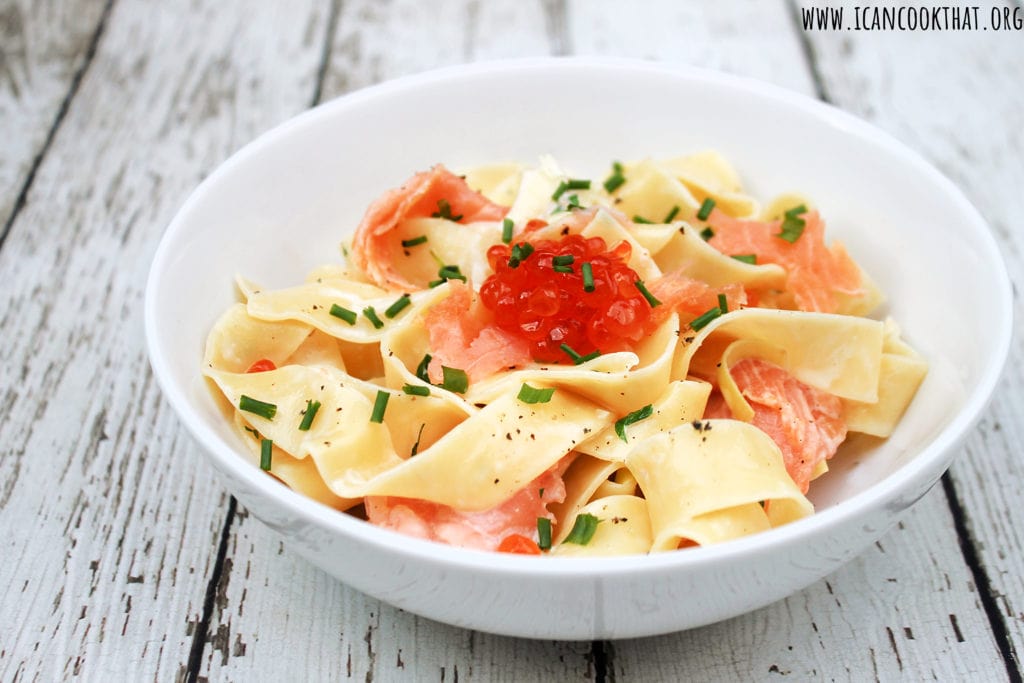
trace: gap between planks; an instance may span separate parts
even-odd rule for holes
[[[7,219],[0,230],[0,249],[2,249],[15,221],[25,204],[38,170],[47,154],[56,135],[60,128],[85,76],[94,60],[99,43],[103,35],[115,0],[106,0],[106,2],[85,53],[82,63],[73,75],[69,88],[59,107],[55,117],[39,150],[33,159]]]

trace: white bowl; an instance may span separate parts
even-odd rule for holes
[[[389,82],[328,102],[266,133],[233,156],[199,186],[170,225],[155,256],[146,293],[146,329],[152,368],[166,396],[234,495],[300,554],[349,585],[404,609],[452,624],[501,634],[554,639],[625,638],[702,626],[784,598],[839,567],[880,536],[938,480],[984,408],[1005,362],[1011,333],[1011,296],[1008,275],[986,223],[955,186],[909,149],[866,123],[811,99],[761,83],[695,69],[627,61],[550,59],[461,66]],[[839,238],[888,295],[890,312],[930,363],[931,371],[895,434],[885,442],[851,444],[811,492],[819,512],[794,524],[723,545],[645,556],[600,559],[532,558],[463,550],[400,536],[310,501],[276,482],[250,463],[200,375],[201,348],[214,320],[234,299],[233,276],[238,272],[271,287],[297,283],[316,265],[336,259],[337,246],[375,196],[438,161],[454,168],[500,160],[532,161],[549,152],[573,172],[601,178],[611,160],[671,156],[707,148],[718,149],[737,166],[755,196],[796,189],[814,199],[827,219],[830,238]]]

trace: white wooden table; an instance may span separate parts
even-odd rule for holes
[[[799,4],[778,0],[727,3],[582,0],[332,0],[199,0],[156,3],[137,0],[0,0],[0,530],[0,680],[406,680],[701,680],[746,679],[1020,680],[1024,653],[1024,392],[1024,305],[1016,298],[1016,335],[1007,369],[991,407],[944,479],[890,534],[839,572],[780,603],[708,628],[642,640],[564,643],[520,640],[460,630],[402,612],[341,585],[290,553],[221,488],[158,391],[147,366],[142,331],[142,295],[149,262],[166,224],[194,186],[229,154],[259,133],[318,102],[387,78],[456,62],[549,54],[595,54],[639,57],[711,67],[759,78],[825,99],[874,123],[917,149],[962,187],[992,225],[1016,282],[1024,278],[1024,31],[803,31]],[[1024,13],[1024,3],[998,0],[994,7]],[[983,20],[994,5],[979,1]]]

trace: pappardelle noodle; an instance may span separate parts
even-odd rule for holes
[[[895,323],[868,318],[883,296],[838,242],[826,243],[824,220],[808,198],[787,194],[762,205],[743,191],[736,171],[716,152],[614,165],[599,178],[575,177],[546,157],[535,167],[503,164],[472,169],[460,177],[439,164],[385,193],[370,206],[338,263],[317,268],[304,283],[271,292],[239,277],[242,300],[223,313],[207,339],[203,371],[229,405],[238,434],[259,466],[293,489],[324,504],[401,533],[463,547],[528,554],[607,555],[654,552],[716,543],[766,530],[813,514],[806,493],[850,432],[889,437],[928,369],[923,359],[902,340]]]

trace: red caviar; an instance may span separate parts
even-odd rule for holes
[[[540,555],[541,551],[537,543],[531,539],[520,534],[511,534],[504,538],[498,546],[497,551],[506,553],[530,555]]]
[[[632,246],[624,240],[610,250],[602,238],[570,234],[558,240],[544,240],[492,246],[486,254],[494,273],[482,285],[480,293],[484,305],[494,313],[496,326],[530,341],[532,357],[541,362],[571,362],[570,356],[561,346],[565,344],[582,357],[595,351],[608,352],[629,349],[653,328],[652,307],[637,286],[639,275],[627,265]],[[592,291],[585,290],[583,266],[589,262],[593,283]]]
[[[269,359],[264,358],[256,361],[246,370],[246,373],[257,373],[276,370],[275,364]]]

